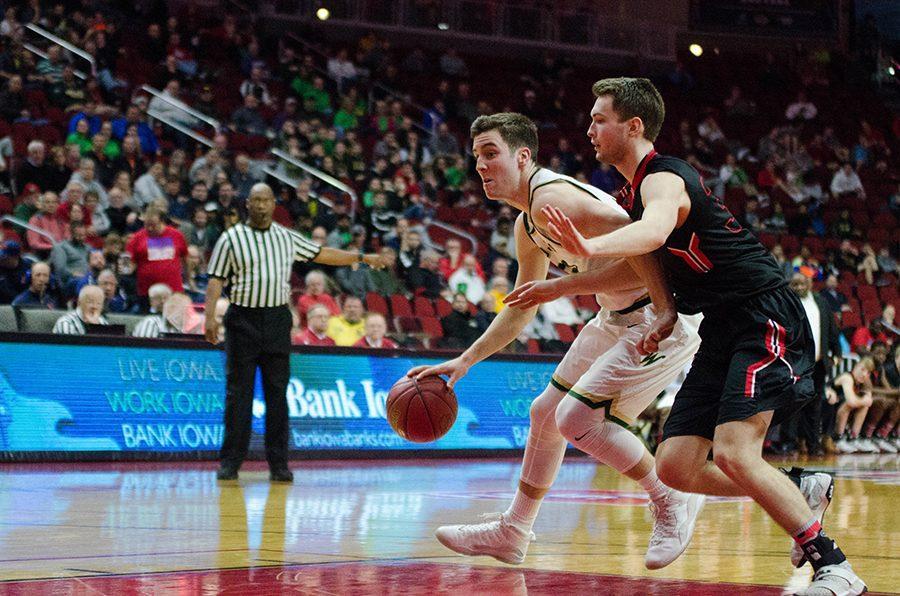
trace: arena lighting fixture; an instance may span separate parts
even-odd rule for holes
[[[316,15],[318,19],[323,21],[328,20],[330,16],[330,12],[328,8],[322,7],[316,11]]]
[[[895,67],[891,66],[887,69],[888,74],[892,75],[893,77],[896,73]]]
[[[437,24],[437,28],[440,30],[445,31],[449,29],[449,24],[448,24],[444,22],[441,22]]]
[[[700,57],[703,53],[703,48],[700,44],[694,43],[688,47],[691,54],[696,57]]]

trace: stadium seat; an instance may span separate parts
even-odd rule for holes
[[[389,311],[388,304],[384,297],[377,293],[373,292],[367,292],[365,299],[365,304],[366,310],[379,313],[386,317],[389,317]]]
[[[413,305],[414,315],[421,318],[429,317],[434,318],[436,314],[433,303],[430,299],[423,296],[418,296],[414,298]]]
[[[0,305],[0,332],[15,332],[18,330],[17,317],[14,308],[10,305]]]
[[[446,316],[452,312],[452,306],[450,302],[439,297],[435,302],[436,312],[438,318],[442,318]]]
[[[859,285],[856,289],[857,296],[861,302],[872,301],[872,300],[877,301],[878,299],[877,290],[875,286],[867,285]]]
[[[410,302],[405,296],[398,294],[393,294],[390,298],[391,311],[395,317],[413,317],[414,315]]]
[[[886,303],[890,303],[897,299],[900,294],[895,284],[890,285],[879,288],[879,296],[882,302]]]
[[[27,309],[18,309],[18,326],[20,331],[26,333],[43,333],[47,334],[51,333],[56,321],[66,312],[59,310]]]
[[[575,338],[575,335],[572,328],[568,325],[557,323],[553,325],[553,326],[559,337],[560,341],[568,344],[574,342]]]
[[[541,353],[539,342],[535,339],[531,338],[533,339],[528,339],[527,344],[527,352],[530,354],[537,354]]]
[[[859,314],[853,311],[846,311],[842,314],[841,323],[841,329],[852,329],[854,330],[862,325],[862,320]]]
[[[396,316],[394,319],[394,325],[397,332],[404,335],[415,334],[419,334],[422,332],[422,328],[420,320],[411,316]]]
[[[423,317],[420,319],[421,329],[430,339],[435,340],[443,337],[443,329],[439,320],[433,317]]]

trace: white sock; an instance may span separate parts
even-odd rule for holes
[[[664,497],[671,489],[660,481],[655,471],[655,468],[651,468],[649,472],[643,477],[637,481],[640,486],[646,490],[651,500],[657,501]]]
[[[521,530],[526,534],[531,531],[539,512],[543,499],[534,499],[524,494],[521,489],[517,489],[514,499],[504,515],[509,522],[517,528]]]

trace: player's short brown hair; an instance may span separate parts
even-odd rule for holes
[[[527,148],[531,151],[532,161],[536,161],[539,146],[537,128],[534,122],[523,114],[511,112],[505,112],[480,116],[471,124],[470,135],[473,139],[478,135],[493,130],[497,130],[503,140],[509,147],[513,151],[523,147]]]
[[[619,77],[599,80],[593,84],[592,91],[595,97],[612,96],[614,110],[622,121],[638,116],[644,124],[644,137],[651,142],[655,141],[661,129],[665,116],[665,106],[661,95],[651,81],[645,78],[635,78]]]

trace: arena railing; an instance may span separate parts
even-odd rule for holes
[[[142,85],[141,89],[155,97],[175,107],[196,119],[206,124],[211,127],[217,132],[221,126],[218,120],[207,115],[192,108],[188,105],[178,99],[166,96],[160,91],[148,85]]]
[[[147,114],[152,118],[157,120],[196,141],[208,147],[213,147],[214,145],[213,141],[191,129],[190,128],[172,120],[157,111],[152,109],[148,109]]]
[[[93,56],[84,50],[75,46],[72,44],[48,31],[32,23],[28,23],[25,28],[43,37],[54,44],[60,46],[72,54],[77,56],[87,61],[90,65],[91,74],[96,77],[96,62]]]
[[[48,239],[53,245],[57,244],[56,239],[49,233],[45,230],[37,226],[33,226],[29,223],[13,216],[5,215],[0,220],[0,222],[7,222],[11,223],[15,226],[20,227],[33,232]]]
[[[430,220],[424,223],[426,231],[427,231],[429,227],[436,227],[452,233],[465,239],[472,245],[471,254],[477,254],[478,252],[479,244],[477,238],[470,233],[460,228],[435,220]]]
[[[38,56],[43,59],[47,59],[48,55],[46,52],[34,45],[29,43],[23,43],[22,46],[24,49]],[[77,69],[73,69],[73,74],[81,80],[87,80],[87,74]]]
[[[280,149],[274,148],[269,151],[275,157],[296,167],[301,169],[316,178],[348,195],[351,200],[351,219],[355,220],[357,212],[358,196],[356,192],[353,188],[328,174],[293,157]],[[332,206],[320,198],[319,200],[330,207]]]

